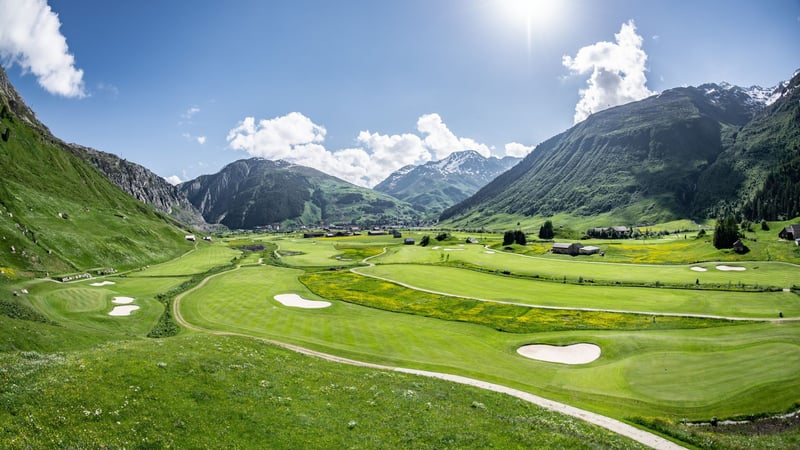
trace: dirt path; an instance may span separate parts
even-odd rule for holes
[[[450,374],[399,367],[388,366],[364,362],[341,357],[282,342],[257,337],[244,334],[206,329],[187,322],[180,313],[180,303],[184,296],[201,288],[212,278],[231,272],[227,271],[212,275],[204,279],[196,286],[178,295],[173,302],[173,316],[180,325],[191,330],[217,335],[236,336],[252,338],[303,354],[335,362],[380,370],[392,371],[439,379],[510,395],[549,410],[574,417],[604,428],[624,436],[655,449],[676,450],[686,448],[664,438],[614,419],[505,386],[471,378]],[[367,257],[364,262],[369,264]],[[239,270],[238,266],[233,270]]]

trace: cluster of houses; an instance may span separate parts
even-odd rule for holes
[[[628,227],[624,226],[613,226],[611,227],[597,227],[588,229],[586,233],[590,238],[611,239],[622,239],[631,237],[632,230]]]

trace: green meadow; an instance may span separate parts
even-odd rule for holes
[[[464,244],[468,234],[455,233],[439,243],[436,231],[403,231],[404,237],[432,236],[429,247],[409,246],[387,235],[305,239],[297,235],[235,235],[198,243],[193,250],[171,261],[105,277],[68,283],[30,280],[2,287],[4,292],[25,287],[29,292],[0,305],[0,448],[166,447],[260,447],[373,448],[398,447],[429,448],[638,448],[636,443],[604,429],[503,395],[423,377],[328,362],[273,346],[270,340],[367,363],[447,373],[499,384],[631,423],[691,447],[741,448],[790,447],[800,441],[800,430],[755,434],[738,428],[723,436],[682,422],[767,416],[795,410],[800,402],[800,296],[787,288],[797,284],[798,260],[697,262],[707,272],[693,272],[688,264],[623,263],[654,245],[662,246],[648,257],[657,261],[665,248],[679,252],[684,239],[670,238],[656,244],[620,243],[612,263],[597,256],[571,258],[543,253],[544,242],[502,249],[499,234],[474,234],[481,244]],[[568,345],[587,342],[601,347],[600,358],[585,364],[562,364],[523,357],[516,350],[526,344]],[[332,304],[328,308],[310,309],[280,303],[275,297],[283,293]],[[158,339],[144,337],[165,321],[183,325],[176,336]],[[138,309],[125,316],[111,316],[115,297],[131,297]],[[745,266],[744,272],[722,272],[716,265]]]

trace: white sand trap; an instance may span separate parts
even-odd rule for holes
[[[141,307],[134,305],[126,305],[124,306],[117,306],[113,308],[111,312],[109,312],[109,316],[130,316],[131,312],[139,309]]]
[[[466,250],[463,248],[444,248],[444,251],[461,251]]]
[[[746,269],[745,267],[735,266],[718,265],[716,268],[717,270],[726,271],[745,271]]]
[[[707,270],[707,269],[702,267],[692,266],[690,269],[694,271],[701,272],[706,272]]]
[[[331,306],[331,303],[326,301],[317,301],[305,299],[295,294],[280,294],[274,296],[274,299],[285,306],[309,309],[314,309],[325,308]]]
[[[601,354],[601,348],[594,344],[582,343],[565,346],[557,346],[541,344],[526,345],[519,348],[516,352],[525,357],[542,361],[576,365],[577,364],[586,364],[598,359]]]
[[[135,298],[129,297],[125,297],[119,296],[113,298],[112,303],[117,304],[129,304],[133,302]]]
[[[99,287],[101,286],[112,285],[116,284],[114,283],[116,282],[109,281],[104,281],[100,282],[92,283],[89,285]]]
[[[432,250],[437,250],[441,248],[440,246],[436,246],[432,247]]]
[[[484,252],[487,254],[495,254],[495,251],[492,251],[488,250]]]

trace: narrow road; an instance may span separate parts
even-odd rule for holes
[[[180,325],[191,330],[217,335],[247,337],[265,342],[300,353],[330,361],[368,368],[398,372],[439,379],[484,389],[513,396],[546,409],[580,419],[624,436],[655,449],[676,450],[685,448],[671,441],[654,434],[627,424],[618,420],[541,397],[513,388],[476,379],[451,374],[375,364],[341,357],[294,345],[244,334],[207,329],[187,322],[180,313],[180,302],[188,294],[203,287],[211,278],[231,272],[227,271],[212,275],[204,279],[196,286],[176,296],[173,302],[173,316]],[[364,258],[364,263],[371,264],[367,260],[371,258]],[[233,270],[239,270],[238,266]]]

